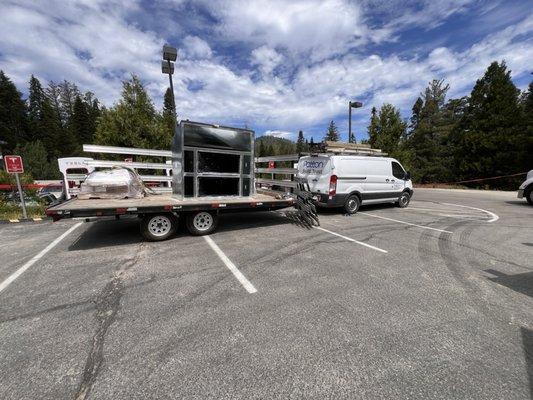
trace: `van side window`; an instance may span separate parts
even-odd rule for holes
[[[392,172],[394,177],[398,179],[404,179],[405,175],[405,172],[401,166],[401,165],[394,161],[392,161]]]

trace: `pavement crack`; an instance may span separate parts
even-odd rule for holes
[[[97,328],[95,333],[92,338],[88,356],[86,360],[80,384],[73,398],[76,400],[83,400],[87,398],[96,380],[104,361],[104,347],[105,339],[109,329],[116,319],[120,306],[121,299],[125,290],[125,286],[123,280],[123,274],[137,263],[143,251],[143,244],[140,244],[134,257],[122,264],[113,277],[105,286],[96,298],[94,302],[96,311],[95,316]]]

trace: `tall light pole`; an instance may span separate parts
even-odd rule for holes
[[[168,74],[169,78],[171,92],[172,104],[174,115],[176,118],[176,109],[174,93],[173,85],[172,76],[174,72],[174,63],[177,58],[177,49],[168,45],[164,45],[163,47],[162,74]]]
[[[163,48],[162,73],[167,75],[168,73],[171,93],[173,117],[174,121],[174,135],[172,145],[172,196],[182,201],[184,195],[183,156],[183,146],[184,140],[182,131],[178,130],[177,121],[177,116],[172,76],[174,72],[174,63],[177,58],[177,49],[168,45],[164,45]]]
[[[354,101],[355,102],[349,101],[349,121],[348,138],[348,142],[351,143],[355,143],[355,137],[352,138],[352,121],[351,114],[352,108],[360,108],[364,105],[363,104],[362,102]]]

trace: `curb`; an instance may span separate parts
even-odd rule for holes
[[[21,219],[0,220],[0,224],[21,223],[40,223],[46,221],[52,221],[52,217],[38,217],[34,218],[29,218],[25,219],[21,218]]]

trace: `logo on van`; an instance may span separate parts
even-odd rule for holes
[[[324,162],[322,161],[306,161],[308,160],[304,161],[304,168],[316,169],[320,169],[324,167]]]

